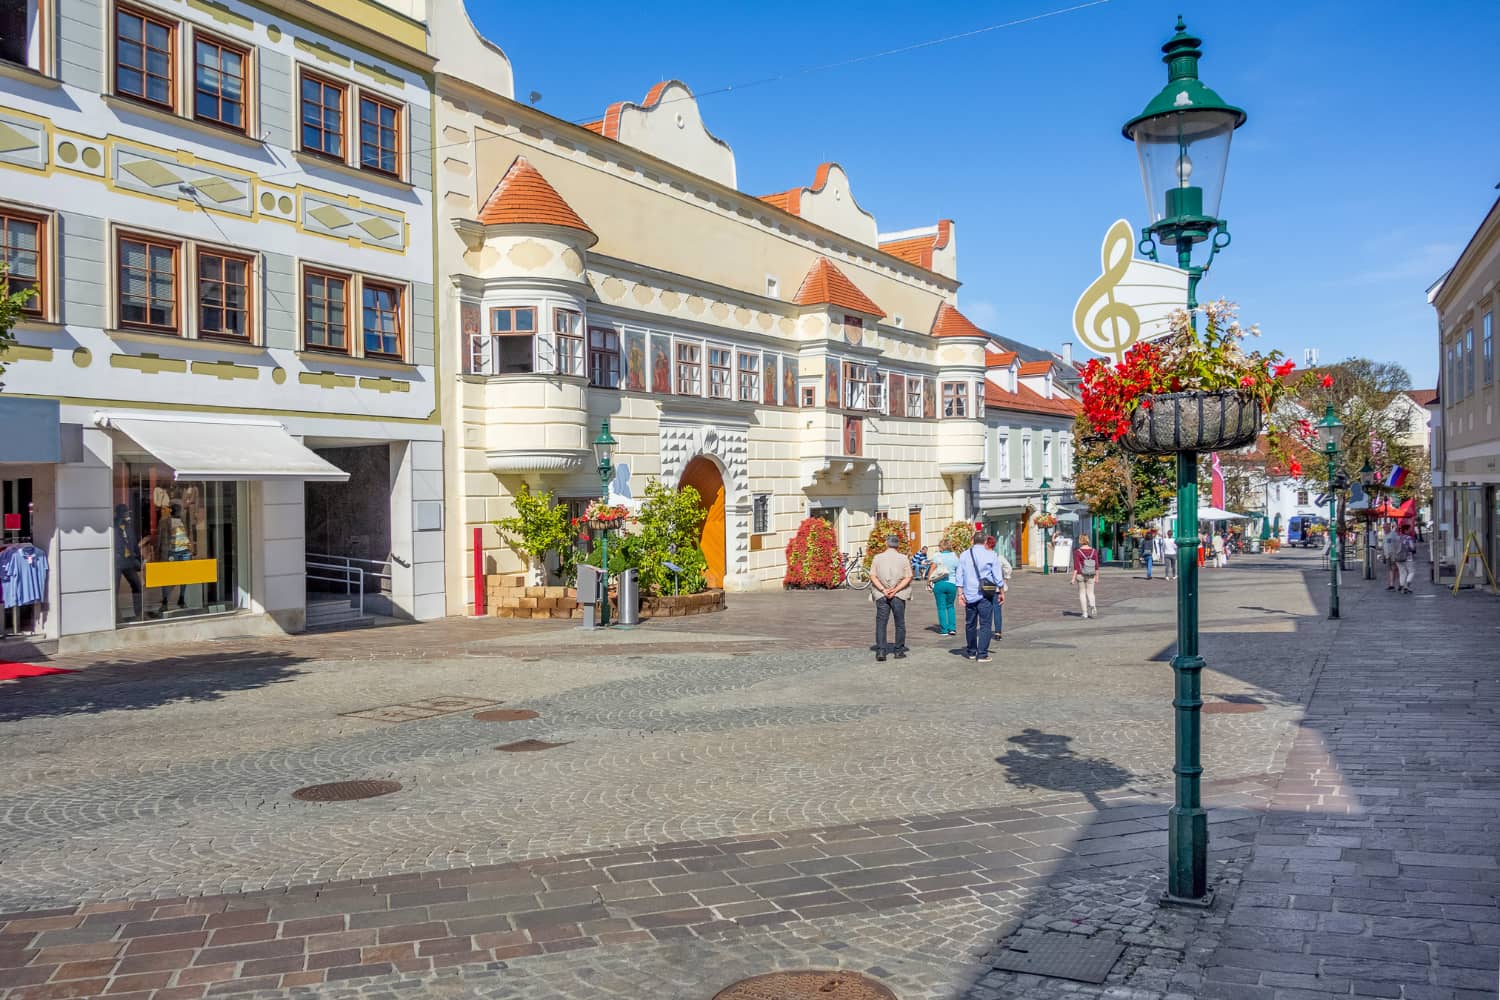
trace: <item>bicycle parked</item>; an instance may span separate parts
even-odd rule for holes
[[[836,586],[842,586],[846,585],[855,590],[864,590],[870,586],[871,580],[869,572],[864,563],[864,550],[862,546],[852,555],[841,553],[842,563],[840,567],[839,576]]]

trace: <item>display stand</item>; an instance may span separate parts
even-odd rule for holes
[[[1462,554],[1457,564],[1455,575],[1455,582],[1451,592],[1456,596],[1463,585],[1464,572],[1471,557],[1484,569],[1485,575],[1493,592],[1500,593],[1500,586],[1497,586],[1496,579],[1492,569],[1479,544],[1476,533],[1468,532]]]

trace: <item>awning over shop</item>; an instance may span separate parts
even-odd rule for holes
[[[95,414],[95,424],[122,433],[143,450],[174,470],[176,480],[220,481],[283,480],[346,482],[350,476],[296,441],[280,423],[265,420],[220,418],[209,419],[175,416]]]

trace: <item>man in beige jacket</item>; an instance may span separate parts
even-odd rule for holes
[[[893,651],[896,659],[904,659],[907,652],[904,614],[906,603],[910,599],[913,574],[910,561],[900,550],[900,538],[892,533],[886,540],[886,549],[873,559],[871,569],[871,599],[875,603],[876,617],[876,660],[882,662],[886,660],[888,651]],[[895,646],[887,645],[888,622],[893,616],[895,621]]]

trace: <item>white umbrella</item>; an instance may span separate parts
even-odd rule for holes
[[[1198,510],[1198,521],[1248,520],[1250,516],[1235,513],[1211,506],[1200,506]]]

